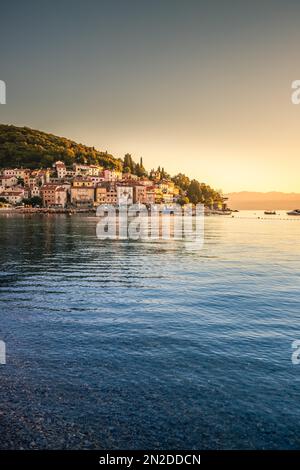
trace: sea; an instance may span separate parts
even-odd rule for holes
[[[0,365],[0,449],[300,449],[300,367],[296,348],[300,335],[300,217],[289,217],[284,210],[271,217],[260,211],[241,211],[230,215],[205,217],[204,244],[199,250],[188,250],[183,240],[101,240],[96,237],[97,218],[89,215],[0,214],[0,339],[6,347],[6,364]]]

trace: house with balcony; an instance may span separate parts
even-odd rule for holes
[[[93,181],[89,178],[83,177],[78,177],[73,180],[71,187],[71,204],[77,207],[91,207],[94,205],[95,195],[95,190]]]
[[[117,203],[117,188],[115,182],[102,182],[97,185],[95,192],[95,205],[104,204],[116,205]]]

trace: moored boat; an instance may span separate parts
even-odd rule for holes
[[[300,216],[300,209],[297,209],[287,212],[287,215],[298,216]]]
[[[276,215],[276,211],[264,211],[264,214],[267,215]]]
[[[215,215],[231,215],[232,211],[229,209],[220,210],[214,209],[212,210],[210,210],[210,214]]]

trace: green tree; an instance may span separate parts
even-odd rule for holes
[[[136,166],[132,158],[131,154],[127,153],[124,157],[124,168],[129,169],[129,172],[133,174],[135,173]]]
[[[190,179],[185,175],[181,173],[177,174],[172,179],[175,185],[182,189],[184,191],[186,191],[188,188],[190,184]]]
[[[188,197],[186,196],[182,196],[178,199],[178,203],[183,206],[183,205],[191,203],[190,202],[190,201]]]
[[[31,198],[23,199],[23,201],[22,201],[25,205],[29,205],[33,207],[40,206],[42,206],[42,199],[38,196],[34,196]]]
[[[203,200],[202,193],[201,189],[200,184],[197,180],[192,180],[187,190],[187,196],[192,204],[197,204],[201,202],[205,202]]]
[[[147,173],[143,165],[143,161],[141,157],[140,159],[140,163],[137,163],[135,166],[135,173],[138,177],[142,177],[147,176]]]

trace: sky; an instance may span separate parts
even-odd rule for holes
[[[300,2],[292,0],[228,1],[174,0],[102,0],[27,1],[2,2],[0,20],[0,79],[7,83],[7,105],[0,105],[0,122],[30,127],[63,136],[121,157],[128,152],[137,160],[142,156],[147,169],[161,165],[171,174],[182,172],[225,192],[246,190],[300,192],[300,107],[291,103],[291,82],[300,78]]]

